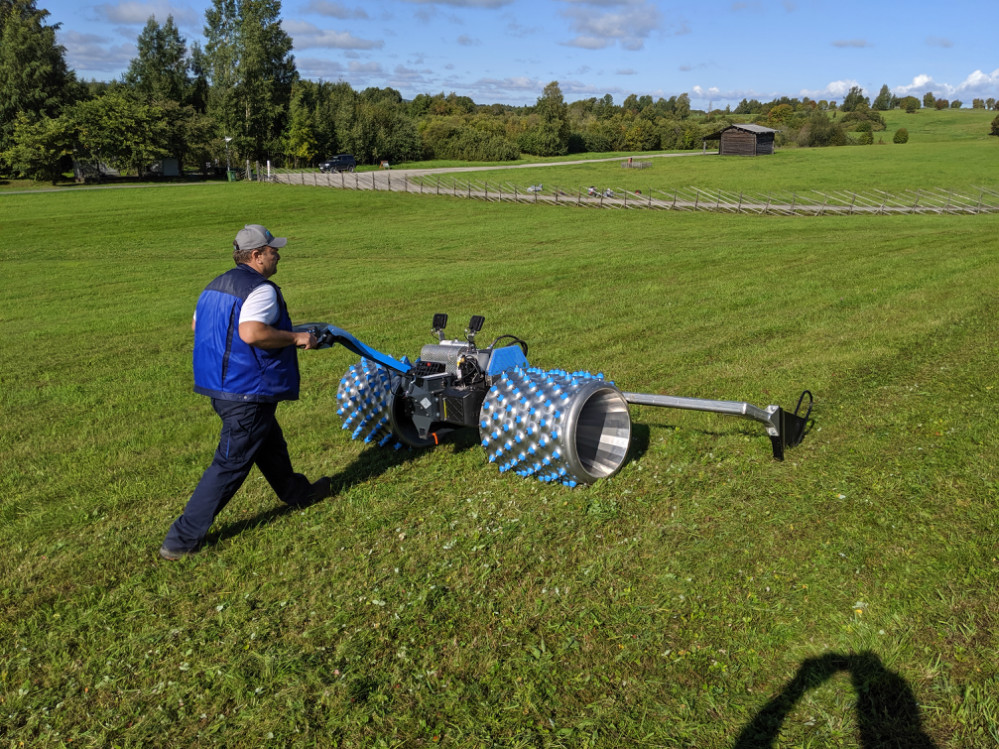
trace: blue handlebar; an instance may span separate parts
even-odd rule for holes
[[[328,325],[325,329],[317,332],[316,336],[321,345],[338,343],[353,352],[382,366],[405,375],[412,369],[411,365],[397,360],[365,344],[346,331],[336,326]]]

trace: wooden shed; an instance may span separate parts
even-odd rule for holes
[[[704,138],[705,141],[716,139],[720,141],[719,155],[731,155],[754,156],[774,153],[775,137],[777,130],[753,124],[733,124],[720,131]]]

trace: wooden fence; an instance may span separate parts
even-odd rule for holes
[[[541,190],[534,190],[509,182],[469,180],[456,175],[393,176],[391,171],[328,174],[295,172],[273,174],[269,182],[359,190],[381,190],[499,202],[530,203],[572,207],[695,211],[804,216],[835,215],[960,214],[999,213],[999,192],[981,186],[958,191],[939,188],[925,188],[892,193],[876,190],[864,192],[844,191],[814,191],[785,193],[751,193],[687,187],[670,190],[601,188],[591,192],[586,188],[563,188],[546,185]]]

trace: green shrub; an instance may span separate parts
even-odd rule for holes
[[[901,126],[894,134],[893,138],[893,142],[897,144],[903,144],[908,142],[909,136],[907,129]]]
[[[582,135],[584,146],[583,151],[594,153],[602,153],[616,150],[614,142],[603,133],[593,132],[587,132]]]

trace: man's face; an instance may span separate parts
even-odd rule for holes
[[[266,246],[259,251],[260,253],[257,257],[259,264],[257,269],[265,278],[269,278],[275,274],[277,270],[277,266],[280,256],[277,250],[269,246]]]

